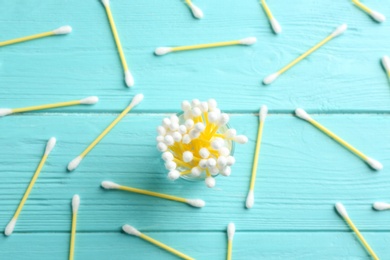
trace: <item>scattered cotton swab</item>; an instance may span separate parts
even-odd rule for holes
[[[105,189],[113,189],[126,191],[145,195],[150,196],[161,198],[163,199],[175,201],[188,204],[189,205],[194,207],[201,208],[205,206],[205,202],[203,200],[199,199],[187,199],[170,195],[139,189],[120,185],[110,181],[102,181],[101,186]]]
[[[378,256],[375,253],[370,246],[366,241],[360,232],[349,217],[347,212],[343,204],[341,203],[336,203],[335,206],[336,209],[339,214],[346,222],[349,226],[355,233],[358,237],[361,242],[365,248],[369,253],[375,260],[379,260]]]
[[[236,40],[223,42],[211,43],[202,44],[186,46],[172,47],[159,47],[155,49],[155,54],[159,56],[164,55],[168,53],[173,52],[183,51],[200,49],[209,48],[219,47],[235,45],[251,45],[255,43],[256,43],[257,39],[254,37],[250,37],[239,40]]]
[[[204,15],[201,9],[194,4],[193,4],[191,0],[185,0],[185,2],[188,6],[190,9],[192,13],[195,18],[199,19],[203,18]]]
[[[281,33],[282,29],[280,25],[273,15],[267,4],[265,0],[261,0],[262,5],[265,12],[268,18],[272,28],[275,33],[277,34]]]
[[[236,162],[231,153],[233,142],[242,144],[247,142],[248,138],[243,135],[237,135],[235,130],[227,127],[229,120],[229,116],[218,109],[216,101],[212,98],[207,102],[202,102],[196,99],[191,102],[185,101],[182,102],[183,115],[179,117],[173,115],[168,118],[164,118],[161,125],[157,127],[157,149],[162,152],[162,158],[165,162],[165,167],[169,172],[167,177],[171,180],[175,180],[182,176],[190,178],[204,179],[206,186],[211,188],[215,186],[216,182],[214,177],[219,174],[226,176],[231,175],[231,166]]]
[[[41,110],[55,108],[70,106],[79,105],[90,105],[95,104],[97,103],[99,99],[95,96],[91,96],[80,100],[76,100],[72,101],[62,102],[51,104],[42,105],[26,107],[22,108],[0,108],[0,116],[5,116],[10,114],[26,112],[31,111]]]
[[[325,44],[332,39],[338,36],[344,32],[347,28],[347,24],[340,25],[337,29],[324,39],[303,54],[287,65],[275,73],[271,74],[264,78],[263,83],[267,85],[272,83],[274,81],[282,74],[291,68],[299,62],[305,58]]]
[[[298,107],[295,111],[296,116],[307,121],[317,128],[336,141],[356,155],[364,161],[372,168],[376,170],[380,170],[384,167],[383,166],[380,162],[372,158],[367,156],[348,143],[338,136],[325,127],[315,120],[302,109]]]
[[[81,162],[84,157],[106,136],[112,129],[130,110],[137,105],[142,101],[144,97],[143,94],[136,94],[138,95],[134,96],[131,102],[118,116],[97,138],[78,156],[69,163],[67,167],[68,170],[71,171],[75,170]]]
[[[76,233],[77,220],[78,210],[80,203],[80,198],[77,194],[73,196],[72,201],[72,221],[71,234],[70,247],[69,260],[73,260],[74,258],[75,239]]]
[[[134,84],[134,80],[132,75],[129,69],[127,64],[122,46],[116,27],[112,14],[110,6],[110,0],[101,0],[105,8],[107,15],[111,28],[114,39],[116,43],[119,54],[122,64],[125,76],[125,82],[127,86],[128,87],[132,87]]]
[[[382,62],[382,63],[388,77],[390,78],[390,60],[389,56],[385,55],[384,57],[383,55]]]
[[[379,211],[386,210],[390,210],[390,205],[389,203],[381,202],[376,202],[373,204],[373,208]]]
[[[232,258],[232,252],[233,240],[236,228],[234,223],[229,223],[227,229],[227,236],[228,240],[227,251],[227,260],[231,260]]]
[[[175,255],[184,259],[191,260],[195,259],[193,258],[192,258],[170,247],[165,244],[154,239],[142,233],[132,226],[125,224],[122,228],[124,232],[130,235],[132,235],[140,238],[163,249]]]
[[[246,201],[246,206],[248,209],[253,207],[254,203],[254,190],[256,179],[257,170],[259,154],[260,154],[260,149],[262,137],[264,123],[268,112],[267,106],[263,105],[260,110],[259,113],[259,122],[257,139],[255,152],[254,156],[253,163],[251,178],[249,190]]]
[[[376,21],[380,23],[385,21],[386,19],[386,17],[382,14],[378,12],[371,9],[365,5],[363,4],[358,0],[352,0],[353,3],[359,8],[365,12],[369,15]]]
[[[41,38],[51,36],[58,35],[69,34],[72,30],[73,29],[69,26],[63,26],[54,30],[46,32],[33,35],[10,40],[5,40],[7,41],[0,42],[0,47],[4,46],[18,43],[27,41]]]
[[[6,236],[7,236],[11,235],[15,227],[18,218],[27,199],[45,163],[50,153],[54,147],[56,143],[56,139],[52,136],[47,143],[44,154],[42,157],[40,162],[31,180],[15,213],[11,220],[6,227],[4,232]]]

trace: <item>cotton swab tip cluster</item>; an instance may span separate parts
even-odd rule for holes
[[[45,155],[49,155],[53,148],[55,147],[56,143],[56,139],[55,137],[51,137],[48,142],[45,149]]]
[[[105,189],[117,189],[121,186],[113,182],[109,181],[103,181],[101,184],[101,186]]]
[[[307,121],[311,120],[312,119],[310,115],[303,109],[301,108],[297,108],[295,111],[296,116]]]
[[[136,236],[140,236],[141,234],[141,232],[140,232],[135,228],[134,227],[127,224],[126,224],[122,226],[123,231],[128,234],[131,235]]]
[[[200,199],[188,199],[186,200],[187,204],[188,204],[194,207],[200,208],[204,207],[206,203],[204,203],[206,202]]]
[[[5,116],[11,114],[12,114],[12,109],[5,108],[1,108],[3,109],[0,109],[0,116]]]
[[[84,157],[78,156],[72,160],[68,165],[67,167],[68,171],[72,171],[76,169],[79,165],[81,162],[83,158]]]
[[[13,232],[16,224],[16,219],[12,219],[7,225],[5,229],[4,235],[5,234],[6,236],[10,236]]]
[[[98,103],[99,99],[97,96],[91,96],[80,100],[80,104],[87,104],[89,105]]]
[[[252,45],[256,43],[257,42],[257,38],[255,37],[249,37],[239,40],[240,44],[245,45]]]
[[[79,208],[80,203],[80,199],[79,194],[78,196],[77,194],[73,196],[72,201],[72,211],[73,213],[77,213]]]
[[[349,218],[348,214],[346,210],[346,209],[342,203],[339,202],[335,204],[336,211],[344,218]]]
[[[390,210],[390,205],[389,203],[381,202],[375,202],[373,205],[373,207],[374,209],[379,211],[386,210]]]
[[[72,27],[70,26],[63,26],[58,28],[54,30],[53,29],[53,33],[57,35],[66,34],[68,34],[72,32]]]

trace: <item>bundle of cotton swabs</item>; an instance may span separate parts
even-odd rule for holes
[[[230,117],[225,113],[222,113],[217,107],[217,103],[213,98],[204,103],[195,98],[192,102],[186,101],[182,101],[182,107],[183,113],[179,116],[173,115],[162,120],[162,125],[157,127],[157,149],[162,152],[162,158],[165,162],[166,169],[169,170],[168,179],[175,180],[181,176],[186,175],[193,178],[204,178],[207,186],[211,188],[215,186],[215,181],[214,177],[220,174],[228,177],[231,173],[231,166],[235,163],[235,159],[231,153],[233,142],[242,144],[247,142],[248,138],[243,135],[237,135],[236,130],[226,127]]]

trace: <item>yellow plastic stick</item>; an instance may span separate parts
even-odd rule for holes
[[[77,219],[78,210],[80,202],[80,198],[79,195],[74,195],[72,201],[72,223],[71,234],[70,247],[69,260],[73,260],[74,258],[75,237],[76,233]]]
[[[273,17],[273,15],[267,4],[265,0],[261,0],[262,5],[266,14],[270,21]]]
[[[352,0],[353,3],[358,7],[365,12],[369,14],[371,13],[371,9],[359,1],[357,0]]]
[[[376,21],[380,23],[385,21],[386,19],[385,15],[382,14],[376,11],[371,9],[357,0],[352,0],[353,3],[359,8],[368,14]]]
[[[63,34],[67,34],[71,32],[72,30],[73,29],[69,26],[64,26],[51,31],[45,32],[32,35],[4,41],[2,42],[0,42],[0,47],[14,44],[18,43],[32,40],[50,36]]]
[[[259,113],[259,123],[258,130],[257,139],[254,157],[251,178],[250,183],[249,190],[246,201],[246,207],[248,208],[252,208],[254,203],[254,191],[256,179],[258,162],[260,151],[262,136],[265,119],[268,111],[267,106],[263,105],[260,110]]]
[[[47,143],[44,155],[43,155],[39,164],[21,200],[18,207],[11,220],[8,224],[5,230],[5,235],[7,236],[11,235],[13,231],[16,224],[16,222],[22,210],[25,203],[28,198],[31,191],[49,155],[51,151],[54,147],[56,143],[56,139],[52,136]]]
[[[139,237],[144,240],[161,248],[183,259],[189,260],[193,260],[194,258],[191,257],[182,253],[177,250],[162,243],[142,233],[133,227],[129,225],[124,225],[122,228],[127,234],[132,235]]]
[[[305,58],[325,44],[332,39],[338,36],[344,32],[347,28],[347,24],[340,25],[337,29],[324,39],[304,53],[284,67],[277,72],[270,75],[264,78],[263,83],[267,85],[272,83],[275,80],[282,74],[291,68],[299,62]]]
[[[131,109],[137,105],[142,101],[144,96],[141,94],[137,94],[132,100],[131,102],[118,116],[98,137],[77,157],[71,161],[68,165],[68,171],[72,171],[77,168],[83,158],[101,141],[112,129]]]

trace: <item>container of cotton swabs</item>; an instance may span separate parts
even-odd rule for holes
[[[234,143],[245,144],[249,139],[243,135],[237,135],[236,130],[229,126],[229,116],[217,108],[217,102],[213,99],[203,102],[196,99],[190,101],[183,101],[181,106],[182,112],[163,119],[161,125],[157,127],[157,149],[161,152],[165,167],[168,171],[168,179],[173,180],[180,178],[188,180],[204,180],[208,188],[212,188],[216,185],[215,177],[219,175],[228,176],[231,174],[231,166],[235,163],[234,152]]]

